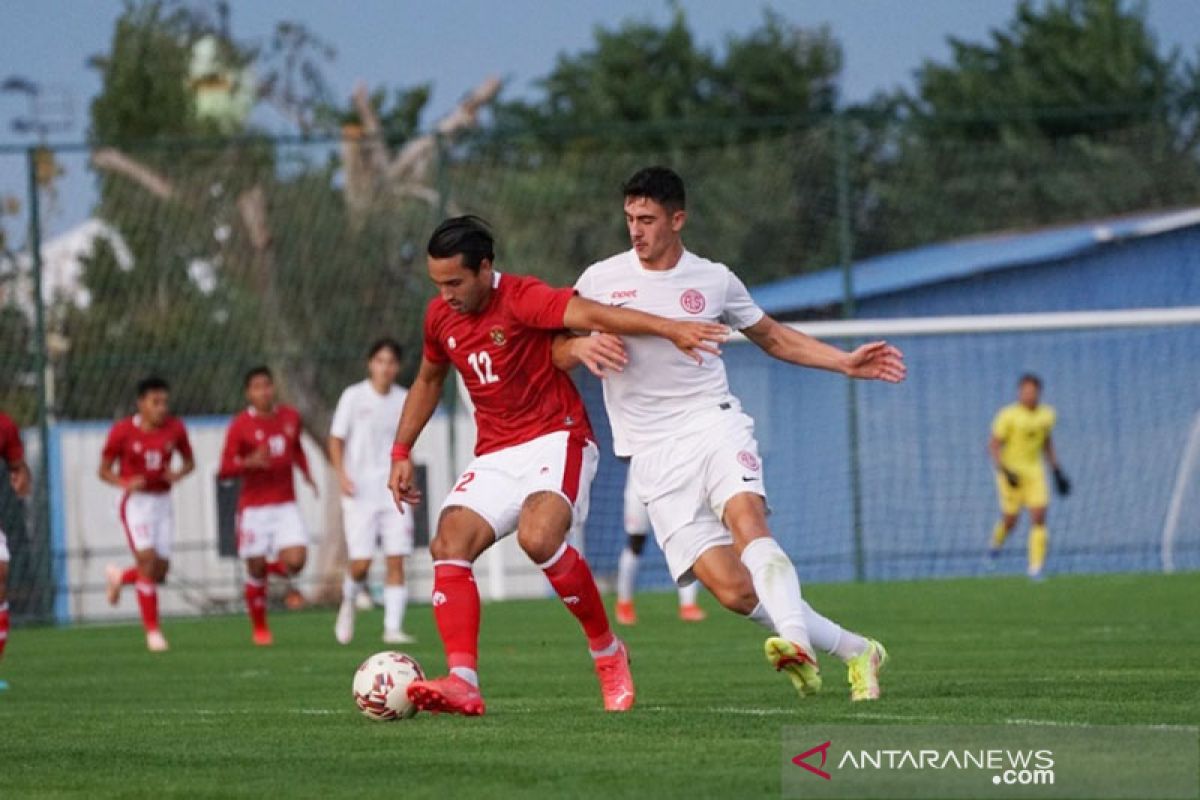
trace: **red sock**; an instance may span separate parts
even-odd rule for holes
[[[588,565],[575,548],[565,544],[559,555],[543,568],[544,573],[568,609],[580,622],[588,639],[590,649],[598,651],[608,648],[614,641],[605,608]]]
[[[279,561],[267,562],[266,568],[267,574],[286,578],[290,576],[290,574],[286,567]]]
[[[443,562],[435,562],[432,600],[435,619],[444,648],[449,668],[460,667],[476,670],[478,659],[478,641],[481,612],[480,596],[470,566]]]
[[[139,576],[138,568],[134,566],[126,569],[121,575],[121,585],[132,585],[136,584]]]
[[[244,594],[249,617],[255,631],[267,629],[266,614],[266,599],[267,589],[264,581],[252,579],[246,579]]]
[[[10,622],[10,616],[7,602],[0,603],[0,657],[3,656],[8,634]]]
[[[156,585],[151,581],[140,577],[136,582],[137,598],[144,628],[148,632],[157,631],[159,628],[158,607]]]

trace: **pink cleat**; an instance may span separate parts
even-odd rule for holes
[[[705,620],[707,616],[705,611],[697,604],[681,605],[679,611],[679,617],[682,621],[689,622],[700,622]]]
[[[420,710],[436,713],[447,713],[468,716],[482,716],[485,712],[485,705],[479,689],[457,675],[452,674],[442,678],[414,681],[407,687],[407,696]]]
[[[273,636],[269,629],[264,627],[255,629],[252,634],[253,643],[257,646],[273,646]]]
[[[595,658],[595,668],[599,681],[606,711],[627,711],[632,708],[635,698],[634,685],[629,665],[629,655],[625,643],[618,639],[618,650],[614,654]]]
[[[615,615],[617,623],[622,625],[629,626],[635,625],[637,621],[637,615],[632,601],[617,601],[615,609]]]

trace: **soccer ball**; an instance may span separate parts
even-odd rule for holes
[[[407,698],[407,687],[415,680],[423,680],[425,676],[418,662],[410,656],[401,652],[386,651],[374,654],[362,663],[355,673],[352,686],[355,703],[361,712],[371,720],[386,721],[411,718],[417,711],[417,707]]]

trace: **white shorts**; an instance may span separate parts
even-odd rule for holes
[[[646,536],[650,531],[650,520],[646,505],[639,500],[634,489],[632,480],[626,479],[624,494],[624,529],[628,536]]]
[[[442,505],[442,510],[457,506],[469,508],[488,521],[498,539],[516,530],[521,508],[526,498],[533,494],[548,491],[563,497],[573,509],[571,537],[580,536],[587,517],[591,483],[598,468],[599,453],[596,444],[576,433],[560,431],[539,437],[528,442],[477,457],[469,464]]]
[[[414,512],[411,506],[406,506],[405,513],[401,514],[392,501],[378,502],[368,502],[345,496],[342,500],[343,524],[347,547],[348,558],[354,561],[371,559],[379,547],[385,556],[407,556],[413,552]]]
[[[10,559],[10,554],[8,548],[7,549],[6,537],[2,530],[0,532],[0,562],[4,562],[7,563]]]
[[[701,554],[715,546],[732,545],[732,536],[722,521],[725,505],[735,495],[748,492],[766,497],[762,465],[754,435],[753,420],[741,412],[729,410],[714,415],[713,424],[633,456],[630,465],[629,481],[638,500],[645,503],[656,540],[664,553],[670,573],[678,585],[685,586],[695,581],[692,567]]]
[[[171,558],[174,533],[173,508],[170,493],[124,492],[118,500],[118,514],[130,549],[135,553],[152,549],[162,560]]]
[[[239,511],[237,518],[238,557],[244,559],[259,557],[273,557],[281,550],[292,547],[307,547],[309,541],[306,527],[296,502],[291,502],[247,507]]]

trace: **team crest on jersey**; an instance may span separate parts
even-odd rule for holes
[[[681,294],[680,302],[683,309],[690,314],[698,314],[704,311],[706,307],[706,301],[704,295],[696,289],[688,289]]]
[[[134,441],[132,450],[136,453],[141,453],[142,449],[142,443]]]
[[[497,327],[492,328],[489,335],[494,344],[498,346],[503,346],[507,341],[506,336],[502,328],[497,326]]]
[[[289,438],[295,435],[296,429],[293,425],[285,425],[284,428],[285,433]]]
[[[455,337],[451,336],[447,340],[447,345],[448,349],[452,350],[456,349],[457,343]]]
[[[737,455],[738,462],[744,467],[749,470],[755,471],[759,470],[760,466],[759,460],[754,453],[746,450],[741,450]]]

